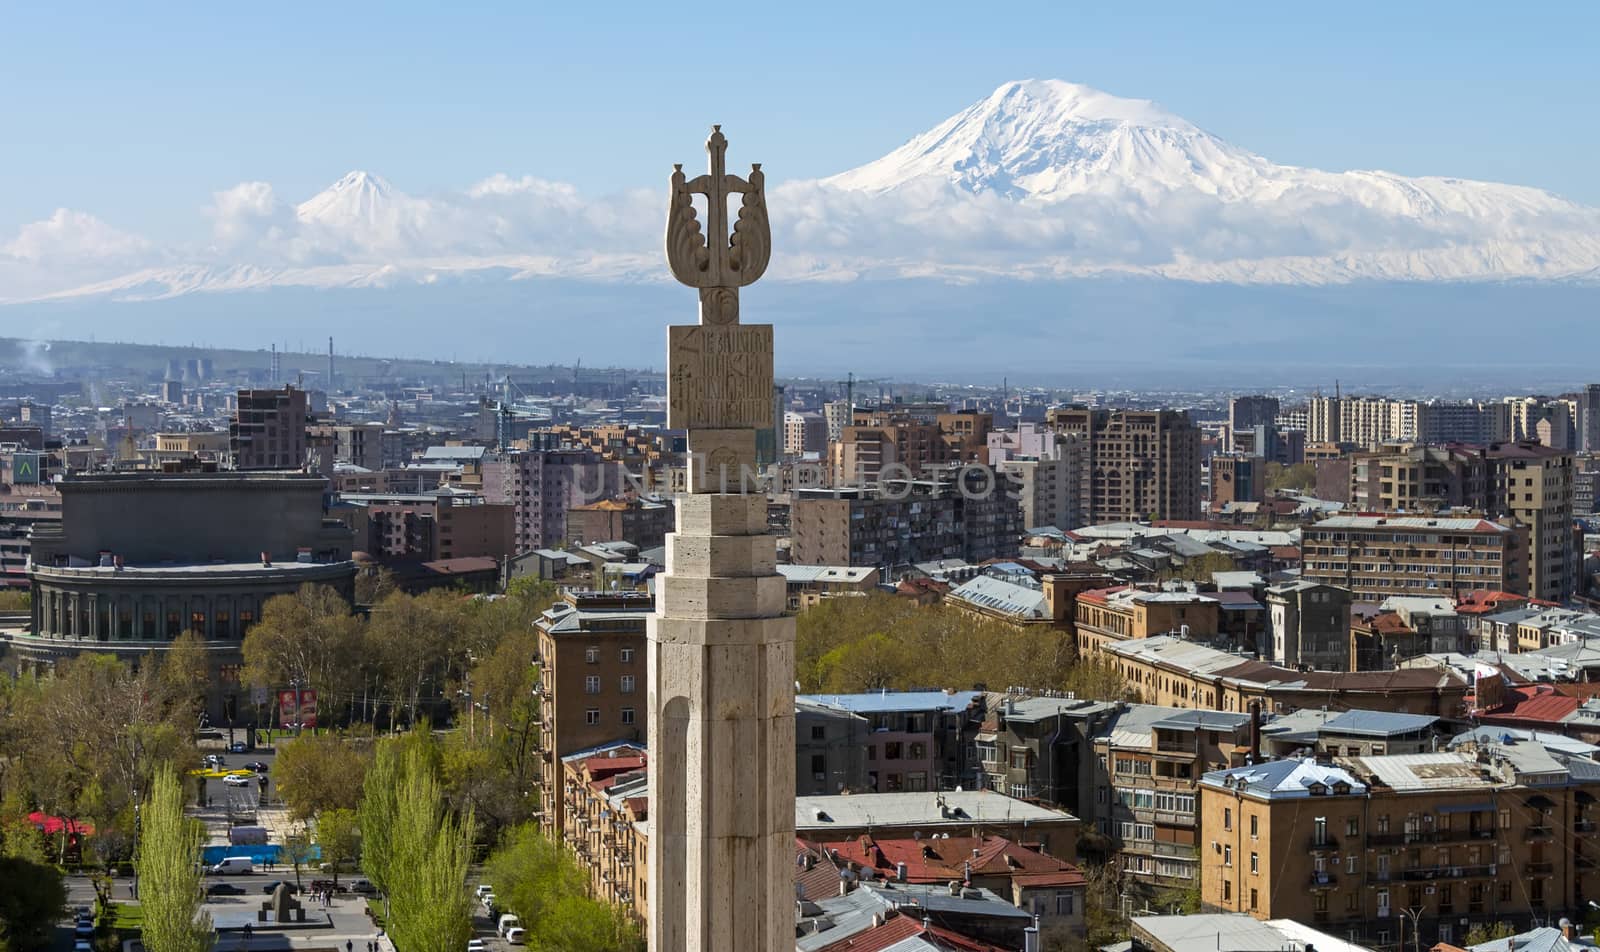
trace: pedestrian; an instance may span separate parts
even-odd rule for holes
[[[347,940],[346,945],[346,952],[353,952],[353,940]]]

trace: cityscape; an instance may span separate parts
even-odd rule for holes
[[[1034,10],[1049,43],[982,23],[862,46],[876,10],[828,56],[883,52],[860,76],[900,81],[853,107],[792,28],[825,11],[750,14],[776,38],[730,44],[728,67],[771,62],[770,94],[661,51],[698,34],[621,10],[611,52],[588,20],[515,9],[422,15],[396,8],[369,29],[393,45],[335,51],[317,36],[276,88],[247,78],[306,17],[272,12],[222,54],[196,38],[243,21],[113,13],[72,27],[41,9],[13,24],[96,77],[132,54],[86,52],[118,31],[173,55],[130,72],[133,86],[172,93],[202,64],[228,81],[192,94],[223,137],[198,157],[182,117],[149,117],[169,170],[110,111],[139,92],[56,83],[18,116],[23,145],[0,169],[26,191],[0,201],[0,952],[1259,952],[1595,952],[1600,928],[1600,193],[1559,155],[1594,143],[1467,150],[1444,140],[1468,91],[1500,101],[1472,57],[1500,47],[1532,77],[1565,77],[1589,110],[1600,79],[1570,40],[1595,14],[1490,26],[1469,13],[1401,66],[1392,39],[1373,39],[1370,82],[1304,11],[1273,24]],[[589,163],[544,146],[530,172],[502,155],[529,142],[483,117],[512,94],[489,76],[543,77],[527,111],[566,145],[601,146]],[[365,170],[289,202],[356,144],[391,151],[413,194]],[[127,139],[121,194],[71,180],[98,130]],[[308,124],[293,155],[214,109],[227,84],[250,90],[264,130]],[[1256,89],[1293,30],[1306,69],[1283,74],[1293,93]],[[391,84],[364,118],[337,113],[357,76]],[[1098,73],[1129,96],[1059,79],[1011,79],[1021,67]],[[1381,84],[1419,97],[1441,75],[1462,86],[1419,117]],[[914,90],[923,45],[973,53]],[[198,181],[211,196],[203,239],[172,207]],[[0,39],[0,57],[59,78],[51,52]],[[1199,74],[1173,71],[1169,55],[1204,37],[1218,45]],[[1394,141],[1349,142],[1341,96]],[[688,84],[627,101],[630,69]],[[1126,59],[1172,89],[1172,107],[1144,98]],[[1146,41],[1112,49],[1072,33],[1089,25]],[[52,170],[46,140],[73,152]]]

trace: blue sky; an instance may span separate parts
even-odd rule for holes
[[[1283,163],[1481,178],[1537,186],[1600,206],[1600,183],[1593,174],[1600,116],[1600,4],[1144,4],[983,4],[875,3],[557,4],[33,4],[0,10],[0,237],[65,205],[159,240],[195,230],[211,193],[243,181],[268,180],[286,198],[308,197],[351,168],[369,168],[414,194],[461,187],[497,171],[570,182],[591,194],[661,184],[674,158],[697,166],[706,124],[726,123],[739,163],[760,160],[775,179],[824,175],[873,159],[1012,78],[1054,77],[1158,102],[1224,138]]]

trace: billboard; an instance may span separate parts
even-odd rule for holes
[[[286,689],[277,691],[279,711],[279,727],[286,729],[298,727],[314,728],[317,724],[317,692],[312,689],[297,690]]]
[[[18,485],[23,484],[40,484],[40,453],[18,452],[12,455],[11,462],[11,482]]]
[[[279,724],[281,728],[290,729],[298,721],[298,712],[297,693],[293,690],[282,690],[277,692],[279,708]]]

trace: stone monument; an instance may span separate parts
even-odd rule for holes
[[[759,279],[770,260],[771,244],[760,165],[745,179],[725,172],[726,138],[713,126],[709,174],[687,179],[679,165],[672,176],[665,254],[675,279],[700,291],[700,323],[668,327],[668,427],[686,429],[690,462],[687,494],[678,498],[676,531],[667,537],[666,573],[657,579],[657,607],[648,627],[649,750],[648,941],[651,952],[785,952],[793,949],[794,622],[783,615],[786,585],[775,570],[776,542],[768,533],[765,494],[753,482],[756,429],[773,424],[773,327],[739,323],[739,289]],[[742,198],[730,233],[728,204],[733,195]],[[694,204],[696,195],[707,203],[704,233]]]

